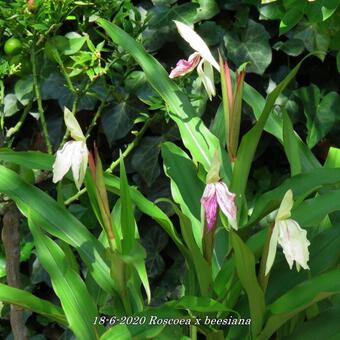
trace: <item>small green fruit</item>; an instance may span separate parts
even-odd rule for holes
[[[22,49],[22,44],[20,40],[16,38],[12,37],[13,38],[9,38],[5,43],[4,47],[4,51],[6,55],[13,56],[19,54]]]

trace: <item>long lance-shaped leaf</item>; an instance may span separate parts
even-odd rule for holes
[[[64,314],[62,309],[49,301],[39,298],[28,292],[21,289],[14,288],[4,284],[0,283],[0,301],[16,305],[32,311],[44,316],[63,325],[67,325],[67,321]]]
[[[279,327],[303,310],[304,310],[315,303],[328,297],[334,294],[340,294],[340,269],[335,269],[315,277],[296,286],[269,306],[270,315],[266,324],[258,339],[261,340],[266,340],[270,338]]]
[[[82,258],[88,267],[91,274],[100,286],[109,293],[113,291],[113,285],[108,265],[104,262],[104,249],[102,245],[87,229],[84,225],[65,209],[64,209],[54,200],[48,195],[41,190],[25,182],[14,172],[0,165],[0,192],[5,194],[12,198],[18,205],[26,216],[30,209],[36,218],[34,219],[39,219],[41,226],[52,235],[57,237],[76,248]]]
[[[97,308],[84,283],[78,273],[69,267],[68,261],[65,254],[59,246],[42,232],[40,228],[31,217],[28,211],[28,224],[33,236],[39,260],[44,268],[50,276],[54,291],[60,300],[71,330],[72,330],[78,339],[98,339],[98,330],[92,322],[98,314]]]
[[[264,294],[258,283],[255,270],[255,258],[253,253],[235,232],[230,232],[231,239],[231,243],[234,250],[235,262],[236,271],[242,285],[247,294],[248,297],[250,313],[252,318],[252,333],[254,337],[260,332],[264,318],[265,304]]]
[[[321,169],[316,169],[307,173],[300,174],[286,180],[278,187],[271,191],[267,192],[261,196],[259,198],[248,223],[249,226],[257,222],[272,211],[278,208],[283,197],[286,191],[290,189],[293,189],[294,198],[299,201],[323,186],[335,185],[340,183],[340,169],[338,168],[330,169],[332,168],[319,168]]]
[[[183,142],[195,160],[201,163],[207,171],[210,169],[210,164],[216,149],[221,151],[218,139],[209,131],[202,121],[195,113],[188,98],[182,93],[177,85],[170,79],[168,74],[158,61],[144,50],[144,48],[129,35],[117,26],[103,19],[97,19],[98,24],[103,27],[112,40],[131,54],[140,65],[144,71],[147,79],[154,88],[165,101],[170,110],[170,116],[176,123],[180,131]],[[224,169],[226,174],[230,174],[230,168]]]
[[[280,95],[297,73],[304,60],[304,58],[286,77],[268,96],[267,100],[261,115],[258,121],[255,125],[242,139],[237,155],[237,159],[235,163],[231,184],[231,191],[232,191],[239,195],[243,195],[245,191],[250,170],[257,146],[263,131],[266,122],[274,106],[275,102],[279,95]]]
[[[136,189],[136,188],[129,186],[131,198],[141,212],[149,216],[162,226],[162,227],[168,234],[183,253],[185,252],[184,246],[170,219],[168,217],[158,206],[146,198]],[[29,152],[20,152],[7,149],[0,149],[0,160],[11,162],[15,164],[28,164],[31,169],[52,170],[52,165],[55,157],[46,153],[33,151]],[[104,174],[104,179],[108,190],[120,196],[120,181],[118,177],[108,174]]]

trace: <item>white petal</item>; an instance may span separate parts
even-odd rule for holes
[[[289,189],[285,194],[280,205],[276,218],[276,221],[288,219],[291,215],[291,210],[293,206],[293,194],[292,190]]]
[[[202,59],[197,68],[197,71],[200,78],[206,90],[210,100],[212,100],[212,97],[216,95],[215,87],[214,82],[214,76],[213,69],[210,63],[209,64],[206,60]],[[202,65],[204,65],[204,69],[203,70]]]
[[[53,182],[55,183],[59,181],[63,178],[70,168],[72,163],[73,155],[74,141],[70,141],[66,143],[65,143],[62,149],[58,151],[57,152],[55,161],[53,165]]]
[[[297,222],[291,219],[283,221],[279,221],[277,222],[279,229],[279,234],[278,243],[282,246],[284,254],[291,270],[294,262],[294,261],[304,269],[309,269],[308,265],[309,255],[308,247],[310,243],[307,238],[307,234],[306,230],[302,229]]]
[[[219,71],[220,71],[220,69],[219,65],[215,59],[212,55],[209,48],[204,41],[192,28],[187,25],[183,23],[178,21],[174,21],[177,27],[179,34],[181,35],[183,39],[187,41],[192,48],[199,53],[200,53],[201,57],[205,59],[213,66]]]
[[[65,107],[64,110],[64,120],[68,130],[69,130],[72,138],[78,141],[79,141],[85,140],[85,137],[79,124],[75,117],[70,110]]]
[[[265,275],[267,275],[269,272],[274,262],[276,254],[278,240],[279,230],[278,225],[277,227],[276,223],[273,229],[269,245],[268,254],[267,258],[266,263]]]
[[[226,216],[227,216],[229,222],[232,227],[236,230],[238,229],[237,222],[237,210],[235,202],[236,195],[228,190],[228,188],[226,184],[222,182],[217,182],[215,185],[218,205],[224,214]]]
[[[75,144],[72,162],[72,171],[75,184],[78,190],[79,190],[83,182],[87,167],[88,159],[88,151],[86,145],[86,143],[82,141],[76,141]]]

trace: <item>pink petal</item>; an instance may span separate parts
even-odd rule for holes
[[[190,55],[188,60],[182,59],[177,62],[176,66],[171,72],[169,76],[170,78],[174,78],[178,77],[183,76],[192,71],[198,64],[200,60],[200,54],[196,52]]]
[[[215,186],[215,184],[211,183],[207,184],[201,199],[201,203],[203,206],[205,212],[205,216],[207,224],[207,227],[208,231],[211,231],[215,225],[217,217],[217,205],[218,207],[217,200]]]
[[[230,224],[236,231],[237,229],[237,210],[235,202],[236,195],[228,190],[228,188],[226,184],[222,182],[219,182],[215,184],[217,200],[219,206],[222,211],[227,217]]]

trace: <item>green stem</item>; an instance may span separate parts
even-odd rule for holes
[[[4,84],[2,80],[0,80],[0,104],[1,106],[4,102],[4,90],[5,92]],[[2,130],[4,127],[4,114],[5,116],[3,109],[1,112],[1,119],[0,124]]]
[[[105,97],[102,101],[98,109],[89,126],[85,136],[86,140],[89,137],[91,132],[96,125],[97,123],[97,121],[100,116],[101,115],[106,103],[106,100],[107,96],[105,96]]]
[[[150,119],[147,120],[140,131],[137,133],[135,138],[127,147],[124,151],[121,156],[123,159],[128,155],[129,155],[132,150],[137,146],[140,140],[153,121],[157,118],[157,114]],[[114,169],[118,166],[120,162],[120,158],[118,158],[118,159],[112,162],[110,166],[105,172],[108,173],[112,173]]]
[[[52,155],[52,147],[49,138],[47,126],[45,118],[44,109],[43,109],[39,80],[38,82],[37,67],[36,55],[35,46],[35,38],[33,41],[31,53],[32,72],[33,74],[33,85],[37,102],[38,107],[39,117],[42,127],[44,137],[48,153]]]
[[[197,340],[197,327],[193,325],[190,325],[190,338],[193,340]]]
[[[19,132],[32,106],[33,100],[32,98],[26,107],[25,107],[23,112],[19,120],[14,127],[10,128],[7,132],[6,137],[9,138],[13,136],[15,134]],[[9,146],[10,148],[14,140],[14,137],[9,143],[8,147]]]

